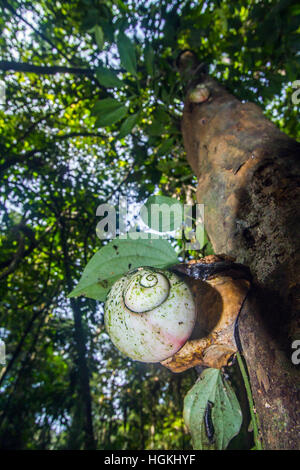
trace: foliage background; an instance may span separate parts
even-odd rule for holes
[[[67,295],[76,284],[85,265],[102,243],[96,236],[96,209],[101,202],[116,204],[119,195],[126,195],[132,203],[141,202],[154,193],[172,196],[186,202],[193,200],[196,181],[185,161],[180,130],[180,119],[188,77],[180,77],[175,63],[180,51],[190,49],[209,67],[209,71],[240,99],[253,101],[263,108],[265,114],[290,136],[299,138],[299,107],[291,102],[292,84],[299,76],[299,28],[300,6],[290,0],[184,1],[76,0],[72,2],[1,0],[0,78],[6,85],[6,103],[0,107],[1,243],[0,274],[0,336],[6,342],[7,360],[0,377],[0,447],[14,449],[189,449],[191,445],[182,420],[183,397],[198,376],[194,370],[176,376],[158,365],[146,365],[130,361],[115,350],[105,332],[103,324],[103,305],[90,299],[66,299]],[[252,444],[244,432],[244,439],[236,439],[232,446],[244,448]],[[112,106],[103,109],[103,99]]]

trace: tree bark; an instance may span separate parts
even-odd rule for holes
[[[189,87],[182,120],[182,132],[188,161],[198,178],[197,202],[205,205],[205,226],[216,254],[224,253],[249,266],[254,277],[254,286],[240,314],[239,327],[242,348],[248,367],[255,404],[260,420],[264,447],[268,449],[299,449],[300,418],[299,413],[299,371],[291,360],[291,344],[294,339],[300,339],[299,311],[296,292],[299,285],[299,220],[297,213],[300,206],[299,195],[299,162],[300,144],[283,134],[277,127],[264,117],[260,108],[252,103],[242,103],[214,80],[205,74],[201,74]],[[202,102],[191,102],[190,91],[199,83],[203,84]]]

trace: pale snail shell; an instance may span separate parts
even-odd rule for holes
[[[114,345],[123,353],[133,359],[144,362],[160,362],[172,356],[182,347],[191,335],[196,319],[196,310],[193,297],[187,285],[176,275],[168,271],[146,267],[142,267],[129,272],[115,283],[110,290],[105,306],[104,319],[107,331]]]

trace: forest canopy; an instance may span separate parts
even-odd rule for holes
[[[290,0],[183,1],[77,0],[70,2],[52,1],[0,0],[0,37],[0,170],[1,178],[0,337],[6,344],[6,363],[0,373],[0,448],[9,449],[191,449],[190,437],[184,425],[182,416],[183,398],[198,377],[194,369],[176,375],[160,365],[135,362],[118,352],[109,339],[103,324],[103,303],[84,297],[66,298],[77,284],[88,261],[106,242],[96,237],[97,207],[105,203],[117,205],[119,196],[126,196],[130,204],[141,204],[154,194],[174,197],[184,203],[195,199],[197,180],[186,160],[180,124],[187,85],[191,76],[181,72],[177,61],[183,51],[192,51],[202,66],[242,102],[251,101],[261,107],[266,117],[292,138],[299,139],[299,106],[294,96],[296,82],[300,75],[299,49],[300,41],[300,6]],[[246,421],[241,433],[232,442],[232,448],[251,448],[252,442]],[[208,239],[200,255],[212,253]],[[231,379],[238,382],[239,378],[236,372]]]

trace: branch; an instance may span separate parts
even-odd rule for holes
[[[36,153],[40,151],[40,149],[35,149],[20,155],[14,155],[6,160],[1,166],[0,164],[0,174],[12,166],[18,163],[21,163],[27,159],[31,158]],[[37,160],[36,163],[38,163],[38,159],[35,160]]]
[[[21,232],[18,248],[13,258],[7,263],[9,263],[7,269],[2,272],[4,273],[0,273],[0,280],[6,277],[14,271],[18,265],[20,261],[24,256],[24,236]]]
[[[60,108],[54,111],[52,111],[42,116],[28,127],[25,132],[19,139],[19,141],[21,140],[23,141],[31,132],[36,126],[49,117],[53,116],[60,113],[61,112],[74,104],[76,104],[87,99],[93,99],[93,95],[92,97],[84,98],[78,98],[78,100],[75,100]]]
[[[3,371],[2,375],[0,378],[0,386],[3,384],[4,380],[21,352],[25,341],[27,337],[35,323],[35,320],[45,311],[47,311],[53,300],[53,296],[50,296],[50,298],[47,303],[46,303],[38,310],[34,312],[27,324],[19,342],[13,354],[6,367]]]
[[[100,137],[104,139],[108,139],[106,135],[95,132],[91,132],[85,131],[87,132],[74,132],[66,134],[56,136],[57,139],[64,140],[75,137]]]
[[[6,71],[27,72],[32,73],[39,74],[53,75],[57,73],[68,73],[78,75],[83,75],[89,77],[94,78],[94,70],[90,69],[80,68],[75,67],[55,66],[39,66],[31,64],[12,61],[0,61],[0,70]]]
[[[5,0],[3,0],[4,8],[8,9],[10,12],[22,21],[30,28],[40,37],[49,44],[52,48],[57,49],[62,56],[70,63],[72,63],[70,59],[66,56],[62,50],[57,47],[49,38],[39,31],[29,22],[21,15],[17,13],[17,11]]]
[[[16,164],[24,162],[25,160],[30,158],[34,156],[37,152],[40,152],[44,149],[34,149],[32,150],[20,155],[14,155],[6,160],[1,166],[0,164],[0,174],[12,166]],[[39,158],[34,159],[34,160],[37,165],[40,166],[41,162]]]
[[[41,158],[37,157],[38,158],[31,158],[37,153],[41,153],[45,151],[48,147],[56,143],[55,139],[61,140],[60,141],[75,137],[99,137],[103,139],[107,139],[106,135],[94,132],[82,131],[84,132],[74,132],[66,134],[60,135],[56,135],[54,140],[43,147],[42,148],[34,149],[23,154],[19,155],[12,155],[11,157],[7,158],[5,162],[0,166],[0,175],[6,170],[15,164],[22,163],[29,159],[38,167],[42,166],[44,164]]]
[[[24,225],[20,225],[19,229],[23,232],[20,236],[20,239],[18,248],[12,259],[6,261],[0,264],[0,269],[6,268],[0,275],[0,280],[6,277],[16,270],[20,262],[24,260],[28,256],[38,247],[45,236],[53,230],[54,225],[47,227],[41,237],[37,240],[33,231],[28,227]],[[24,239],[24,235],[27,235],[31,240],[29,247],[25,249]],[[32,232],[32,234],[29,233]]]

